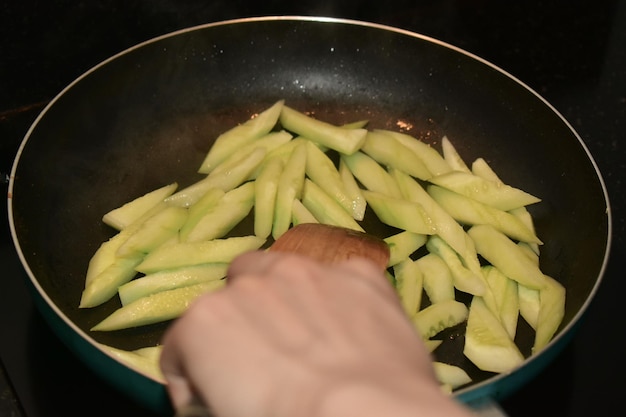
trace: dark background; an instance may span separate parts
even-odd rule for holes
[[[7,189],[7,177],[17,149],[28,128],[43,107],[71,81],[106,58],[140,42],[185,27],[232,18],[267,15],[309,15],[343,17],[387,24],[425,34],[461,47],[503,68],[543,95],[572,124],[587,145],[605,179],[612,205],[614,226],[612,256],[599,291],[573,341],[545,371],[501,404],[510,416],[573,416],[626,415],[621,399],[626,387],[624,358],[624,319],[620,309],[625,285],[624,207],[626,96],[626,1],[528,1],[518,2],[479,0],[409,1],[234,1],[186,1],[164,0],[142,1],[45,1],[25,0],[0,3],[0,184]],[[48,328],[35,309],[25,287],[26,276],[12,247],[4,203],[0,208],[2,219],[0,230],[0,336],[0,416],[152,415],[101,381],[77,360]]]

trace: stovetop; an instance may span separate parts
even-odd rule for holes
[[[29,127],[46,103],[79,75],[106,58],[144,40],[182,28],[232,18],[265,15],[311,15],[349,18],[386,24],[418,32],[451,43],[495,63],[539,92],[567,118],[584,140],[604,176],[611,201],[614,225],[612,254],[602,285],[572,341],[542,373],[500,404],[509,416],[595,416],[620,414],[626,368],[622,355],[625,339],[620,308],[626,285],[625,242],[626,110],[626,1],[545,1],[507,2],[486,0],[400,1],[271,1],[267,2],[190,0],[114,1],[95,0],[89,2],[24,0],[20,2],[4,1],[0,6],[0,184],[7,188],[6,179],[18,146]],[[6,220],[0,228],[0,416],[65,416],[153,415],[98,378],[64,346],[39,315],[29,295],[25,275],[13,248]],[[3,220],[8,217],[5,203],[0,210]]]

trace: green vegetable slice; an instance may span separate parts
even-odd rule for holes
[[[144,255],[141,254],[131,257],[118,258],[87,285],[82,293],[79,308],[90,308],[98,306],[104,303],[113,297],[117,292],[118,287],[130,281],[136,274],[135,267],[142,262]]]
[[[538,244],[542,244],[541,240],[518,218],[510,213],[490,206],[473,199],[441,187],[432,185],[428,187],[428,193],[449,215],[460,223],[469,225],[486,224],[491,225],[508,236],[516,240]]]
[[[455,300],[448,300],[425,307],[412,317],[412,321],[419,334],[425,339],[429,339],[445,329],[461,323],[467,319],[468,315],[468,308],[462,303]]]
[[[434,184],[466,196],[498,209],[506,211],[536,203],[542,200],[524,191],[499,182],[490,181],[467,172],[453,171],[448,173],[436,176],[429,179],[430,182]]]
[[[186,241],[189,234],[196,226],[208,211],[217,205],[219,201],[223,198],[226,193],[221,188],[212,188],[207,191],[199,200],[188,208],[188,216],[186,222],[181,228],[179,235],[181,241]]]
[[[546,286],[546,279],[536,263],[530,258],[525,253],[518,245],[505,235],[489,225],[477,225],[469,229],[468,233],[474,241],[478,253],[508,277],[529,288],[536,289],[540,289]]]
[[[155,352],[155,354],[160,356],[160,346],[156,347],[143,348],[140,350],[130,351],[124,350],[101,344],[100,343],[101,348],[110,355],[133,369],[150,377],[163,384],[167,383],[163,375],[159,363],[159,359],[157,355],[147,356],[141,351],[148,349]]]
[[[354,176],[343,159],[340,159],[338,171],[345,190],[351,202],[351,212],[354,219],[360,221],[364,219],[364,217],[367,205],[366,201],[358,184]]]
[[[382,165],[400,170],[414,177],[425,180],[433,176],[422,161],[414,152],[392,136],[377,132],[368,132],[365,141],[361,147],[361,151],[368,155]]]
[[[429,253],[421,257],[415,261],[418,265],[423,274],[423,286],[428,298],[432,304],[455,299],[455,293],[453,280],[451,271],[442,258],[433,253]]]
[[[337,168],[328,155],[321,150],[313,142],[307,141],[306,147],[307,151],[306,164],[306,174],[310,180],[314,182],[321,187],[343,207],[348,213],[352,213],[352,201],[345,189],[344,184]]]
[[[493,307],[487,306],[496,315],[509,335],[511,339],[515,340],[519,315],[519,304],[518,285],[516,281],[510,279],[499,270],[492,265],[486,265],[482,267],[484,278],[490,288],[494,303]]]
[[[269,237],[271,233],[274,221],[276,198],[278,187],[278,182],[284,167],[284,163],[281,158],[274,157],[264,163],[254,184],[255,188],[254,197],[254,214],[255,218],[254,225],[254,231],[255,235],[265,238]]]
[[[363,190],[363,194],[369,206],[375,213],[382,223],[401,229],[420,234],[431,234],[436,233],[432,220],[428,214],[420,204],[415,202],[399,198],[392,197],[382,193],[367,190]]]
[[[211,263],[184,267],[161,271],[135,279],[119,287],[118,292],[122,305],[126,305],[140,298],[159,292],[196,284],[203,282],[221,279],[225,277],[228,269],[228,263]]]
[[[433,368],[438,381],[443,385],[449,386],[452,389],[456,389],[473,381],[466,372],[461,368],[457,366],[448,364],[438,361],[433,361]]]
[[[187,219],[188,213],[187,209],[174,206],[165,208],[141,224],[137,230],[129,236],[127,240],[117,249],[116,256],[123,257],[135,256],[138,254],[144,254],[149,252],[168,240],[179,231]]]
[[[423,275],[418,265],[411,259],[407,258],[393,267],[396,285],[396,289],[400,298],[400,301],[407,315],[411,317],[418,312],[420,308],[423,289]]]
[[[292,222],[294,226],[299,224],[306,223],[320,223],[315,217],[304,205],[301,200],[294,199],[292,209]]]
[[[464,349],[463,353],[481,370],[499,373],[508,372],[519,366],[524,361],[524,357],[496,316],[488,309],[481,297],[474,296],[470,306],[467,321]]]
[[[251,175],[262,163],[266,155],[266,150],[262,148],[256,148],[236,159],[232,166],[227,167],[214,175],[209,175],[193,184],[173,194],[165,200],[168,204],[184,207],[188,207],[196,202],[212,188],[218,188],[226,192],[235,188],[246,182]]]
[[[354,176],[366,189],[400,199],[402,198],[402,194],[396,182],[386,170],[371,157],[359,151],[349,155],[342,155],[341,158]]]
[[[374,132],[382,133],[391,136],[417,155],[430,173],[430,176],[443,174],[452,170],[451,166],[448,163],[435,148],[407,134],[399,132],[387,130],[375,129]]]
[[[157,272],[161,270],[171,269],[184,266],[188,266],[209,263],[215,263],[230,262],[237,256],[245,252],[258,249],[265,243],[266,239],[253,235],[248,236],[234,237],[206,241],[192,242],[181,242],[159,247],[147,255],[141,263],[136,267],[136,271],[146,274]]]
[[[443,136],[441,141],[443,158],[452,169],[453,171],[464,172],[468,173],[471,172],[469,168],[461,156],[456,148],[452,143],[447,136]]]
[[[434,230],[432,234],[436,234],[455,250],[461,258],[468,269],[472,270],[474,273],[478,273],[480,266],[476,251],[473,243],[461,225],[436,201],[435,201],[421,185],[407,174],[397,170],[390,170],[391,175],[397,182],[404,197],[409,200],[417,203],[421,205],[431,219]]]
[[[360,149],[365,139],[367,130],[361,128],[353,129],[339,127],[320,120],[315,119],[287,106],[283,106],[280,116],[280,122],[285,129],[307,138],[314,142],[335,150],[343,154],[350,155]]]
[[[535,341],[532,350],[533,354],[535,354],[545,347],[552,338],[560,325],[564,316],[566,292],[565,289],[559,282],[552,278],[544,275],[547,284],[539,291],[540,308],[538,314],[536,328]]]
[[[458,254],[438,235],[434,235],[429,238],[426,244],[428,251],[437,255],[444,261],[450,270],[453,278],[454,285],[458,290],[475,295],[484,295],[487,290],[487,286],[479,269],[477,273],[467,267],[462,261]]]
[[[306,142],[301,142],[294,148],[281,173],[278,181],[273,224],[272,227],[272,237],[277,240],[282,234],[288,230],[292,220],[292,208],[294,199],[300,199],[304,183],[307,154]]]
[[[255,187],[253,182],[248,182],[224,194],[220,200],[208,210],[188,232],[185,238],[188,242],[205,241],[224,237],[229,232],[249,214],[254,205]]]
[[[405,230],[384,238],[385,242],[388,244],[390,251],[390,258],[387,266],[393,266],[407,258],[408,258],[416,251],[426,243],[427,235],[411,232]]]
[[[129,225],[137,220],[151,209],[156,206],[173,193],[179,185],[176,183],[172,183],[149,192],[105,214],[102,219],[104,223],[119,231],[125,228]]]
[[[91,328],[92,331],[112,331],[147,325],[174,319],[180,316],[196,298],[205,293],[224,287],[225,280],[215,280],[156,293],[136,300],[116,310],[98,324]]]
[[[280,100],[273,105],[256,116],[242,124],[236,126],[220,135],[215,141],[198,170],[199,173],[208,174],[219,164],[242,147],[258,138],[267,134],[274,128],[278,119],[284,104],[284,100]]]
[[[350,228],[355,230],[364,231],[358,222],[334,199],[330,196],[319,186],[307,178],[304,182],[302,196],[302,203],[313,215],[319,222],[327,224]]]

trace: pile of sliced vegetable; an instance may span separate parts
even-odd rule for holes
[[[432,351],[442,342],[432,338],[445,329],[466,322],[463,354],[481,370],[494,373],[510,372],[525,360],[514,340],[520,317],[536,331],[532,355],[539,351],[551,340],[563,319],[566,289],[539,269],[539,241],[527,206],[541,201],[537,197],[504,183],[481,157],[468,166],[446,136],[441,139],[442,152],[405,133],[379,129],[367,130],[365,121],[337,127],[289,107],[281,100],[256,116],[218,136],[198,170],[202,177],[198,182],[179,190],[176,183],[165,185],[105,214],[102,220],[119,232],[100,246],[89,263],[80,308],[94,308],[118,295],[122,306],[91,329],[95,331],[112,331],[176,319],[198,295],[223,287],[229,261],[244,252],[265,247],[296,223],[319,222],[364,231],[363,220],[368,209],[394,233],[383,237],[391,249],[387,276],[396,289],[405,311]],[[105,346],[111,354],[160,379],[157,361],[160,346],[129,352]],[[443,386],[451,391],[472,381],[466,372],[457,366],[435,361],[435,371]],[[253,214],[254,230],[243,236],[229,236],[234,227]],[[470,301],[460,302],[458,294],[465,294]]]

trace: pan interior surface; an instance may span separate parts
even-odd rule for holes
[[[62,92],[42,114],[24,140],[14,167],[10,202],[13,236],[26,268],[41,294],[64,318],[82,331],[81,337],[123,349],[134,349],[157,344],[168,323],[114,332],[89,332],[90,328],[120,306],[116,298],[94,309],[78,309],[88,261],[99,245],[115,233],[101,221],[103,214],[142,194],[175,181],[184,187],[202,178],[196,171],[216,136],[283,98],[289,106],[338,125],[368,118],[370,127],[404,131],[440,149],[441,136],[446,135],[468,163],[482,156],[506,182],[542,198],[542,202],[529,208],[535,219],[538,236],[545,242],[541,252],[542,270],[567,287],[567,301],[563,329],[575,320],[595,291],[606,261],[609,233],[608,203],[600,175],[580,138],[552,107],[514,78],[482,60],[434,40],[393,29],[350,21],[295,19],[254,19],[199,27],[153,40],[123,53],[91,70]],[[465,359],[445,348],[439,353],[452,363],[467,364]],[[475,379],[488,380],[492,375],[473,370]],[[232,233],[246,233],[248,223]]]

